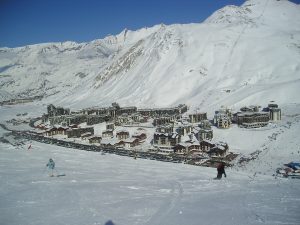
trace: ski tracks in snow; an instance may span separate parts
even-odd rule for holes
[[[179,202],[180,202],[183,195],[183,189],[181,183],[177,182],[178,181],[173,181],[169,183],[172,185],[172,188],[170,196],[166,198],[161,205],[157,210],[145,224],[146,225],[162,225],[166,224],[166,220],[168,220],[170,215],[178,206]]]

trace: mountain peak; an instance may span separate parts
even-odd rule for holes
[[[239,24],[243,24],[251,22],[251,10],[248,8],[240,7],[238,6],[230,5],[218,10],[205,20],[205,23],[214,24]]]

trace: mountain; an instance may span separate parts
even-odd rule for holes
[[[183,103],[190,105],[191,109],[204,108],[210,111],[222,105],[233,107],[238,107],[249,104],[265,104],[269,101],[275,101],[280,104],[289,103],[300,103],[298,96],[300,83],[300,6],[288,1],[266,0],[248,0],[241,6],[227,6],[215,12],[202,23],[189,24],[159,25],[149,28],[143,28],[137,31],[123,30],[120,34],[85,43],[70,42],[38,44],[15,48],[0,48],[0,95],[2,100],[13,98],[43,96],[43,102],[75,107],[82,107],[96,105],[108,105],[115,101],[123,105],[135,105],[139,107],[146,107],[171,106]]]

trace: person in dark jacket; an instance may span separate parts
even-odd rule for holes
[[[51,175],[49,176],[53,176],[53,171],[55,168],[55,164],[54,160],[50,158],[47,164],[46,163],[46,167],[50,170],[51,170]]]
[[[225,168],[225,166],[223,162],[219,163],[219,164],[217,168],[217,173],[218,171],[217,175],[217,179],[221,179],[223,174],[224,174],[224,177],[226,177]]]

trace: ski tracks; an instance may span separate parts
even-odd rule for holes
[[[180,183],[176,181],[173,181],[169,183],[172,185],[172,189],[169,197],[167,197],[166,201],[165,199],[159,208],[157,210],[145,224],[146,225],[163,225],[167,224],[167,220],[169,219],[171,213],[178,208],[178,204],[179,204],[182,198],[183,194],[183,189],[181,183]]]

